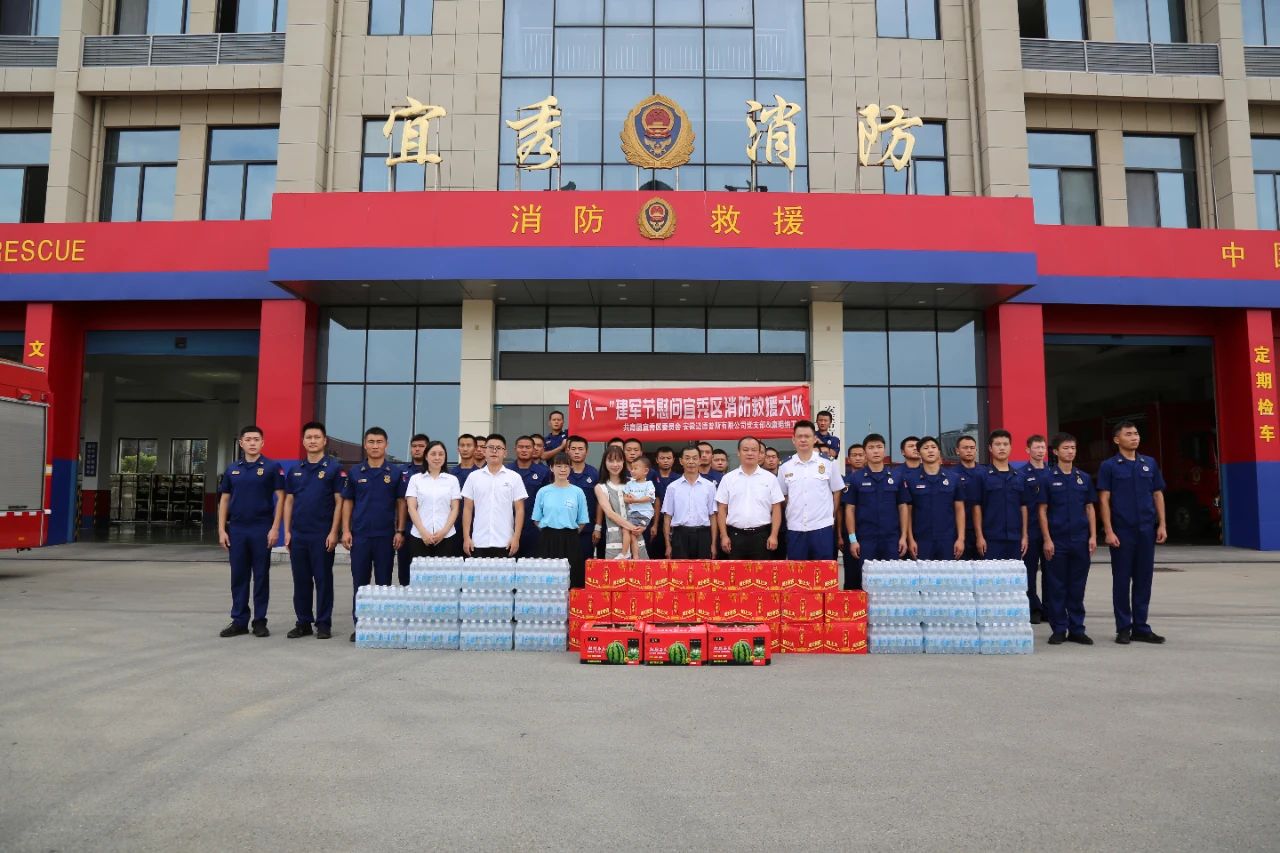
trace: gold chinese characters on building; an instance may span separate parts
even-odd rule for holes
[[[389,140],[388,156],[385,162],[389,170],[388,189],[395,188],[394,174],[390,174],[398,164],[413,163],[425,166],[429,164],[436,166],[436,186],[438,190],[440,180],[439,171],[443,157],[430,151],[430,122],[434,119],[446,117],[447,112],[443,107],[423,103],[412,97],[407,97],[409,106],[393,109],[383,127],[383,136]],[[400,152],[396,154],[394,148],[394,133],[397,120],[403,122],[400,132]]]
[[[916,139],[909,129],[924,126],[921,117],[907,117],[903,108],[897,105],[889,105],[886,109],[894,115],[886,121],[879,104],[870,104],[857,111],[860,118],[857,128],[858,134],[859,161],[862,166],[880,165],[890,160],[896,172],[910,164]],[[882,135],[890,132],[890,138],[884,145],[879,159],[872,162],[873,151],[881,144]],[[900,153],[894,153],[901,147]]]
[[[506,126],[516,133],[517,145],[515,157],[517,168],[533,171],[551,169],[559,163],[560,155],[558,141],[559,133],[555,133],[563,124],[559,119],[562,114],[557,98],[552,94],[541,101],[516,109],[517,119],[505,121]]]

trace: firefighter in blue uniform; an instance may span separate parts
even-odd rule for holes
[[[651,536],[651,539],[646,541],[646,549],[651,559],[667,558],[665,538],[662,533],[661,521],[662,517],[661,505],[665,497],[667,486],[681,478],[681,474],[675,468],[675,453],[672,447],[665,445],[656,450],[654,456],[655,466],[651,468],[649,478],[655,485],[655,517],[657,521],[657,533]]]
[[[246,426],[241,429],[238,441],[244,457],[227,468],[219,483],[218,527],[220,544],[230,553],[232,598],[231,622],[221,633],[222,638],[249,634],[250,613],[249,606],[250,583],[252,579],[253,605],[252,633],[258,637],[268,637],[267,620],[271,550],[277,542],[283,509],[284,477],[280,465],[261,455],[264,434],[258,426]]]
[[[1084,598],[1091,558],[1096,546],[1095,491],[1091,476],[1073,466],[1077,451],[1076,438],[1061,432],[1053,437],[1051,445],[1059,463],[1051,468],[1040,496],[1038,515],[1043,538],[1043,549],[1047,560],[1044,582],[1045,604],[1052,631],[1049,643],[1055,645],[1068,641],[1086,645],[1094,645],[1085,631]]]
[[[981,558],[997,560],[1023,560],[1030,543],[1029,527],[1033,524],[1038,528],[1039,487],[1035,473],[1025,469],[1015,470],[1009,464],[1012,442],[1011,433],[998,428],[989,435],[989,464],[981,467],[975,478],[973,516],[977,552]]]
[[[410,585],[412,555],[409,546],[409,533],[410,527],[407,510],[407,505],[404,500],[409,479],[415,474],[424,471],[426,467],[425,454],[430,440],[428,435],[420,433],[414,435],[410,441],[410,461],[400,467],[400,476],[397,497],[399,501],[397,505],[397,529],[401,532],[403,545],[397,550],[397,572],[399,585],[406,586]]]
[[[1117,628],[1116,643],[1127,644],[1131,641],[1159,644],[1164,642],[1164,637],[1154,633],[1147,621],[1154,571],[1154,546],[1167,540],[1164,492],[1166,485],[1155,459],[1138,453],[1140,434],[1135,424],[1125,420],[1113,428],[1113,440],[1120,452],[1102,463],[1098,476],[1101,515],[1106,541],[1110,548],[1113,579],[1113,606]]]
[[[595,485],[601,481],[598,470],[586,462],[589,444],[585,438],[575,435],[569,437],[564,444],[571,463],[569,482],[583,490],[586,500],[589,519],[596,519],[598,502],[595,493]],[[581,541],[581,551],[584,560],[594,557],[595,547],[593,532],[599,530],[599,525],[593,522],[585,526],[580,533]]]
[[[956,449],[959,462],[953,469],[962,475],[962,491],[966,504],[965,527],[965,552],[962,558],[970,560],[981,559],[977,547],[977,538],[974,522],[973,510],[978,500],[978,481],[981,475],[981,470],[977,462],[978,446],[975,437],[964,435],[957,440]]]
[[[846,476],[847,487],[843,496],[847,551],[855,560],[853,572],[846,571],[845,589],[861,589],[862,564],[866,560],[895,560],[905,555],[908,547],[906,535],[908,510],[901,482],[885,464],[885,439],[881,434],[871,433],[863,441],[867,464]]]
[[[817,413],[815,417],[816,426],[815,435],[815,450],[822,456],[828,459],[836,460],[840,459],[841,442],[838,436],[832,434],[833,418],[832,412],[824,410]]]
[[[294,585],[295,626],[286,636],[291,639],[311,635],[313,621],[318,639],[329,639],[331,635],[333,600],[333,570],[335,550],[340,534],[342,486],[345,474],[338,459],[326,454],[327,438],[324,423],[310,422],[303,427],[301,440],[307,457],[286,475],[286,492],[283,516],[284,543],[289,552]]]
[[[567,451],[566,443],[569,437],[568,433],[565,427],[565,416],[563,412],[555,410],[548,416],[548,432],[544,437],[541,458],[544,462],[553,458],[558,452]]]
[[[525,519],[531,519],[537,492],[544,486],[553,482],[554,478],[549,468],[537,460],[534,443],[532,437],[521,435],[515,441],[516,461],[505,466],[516,473],[522,478],[528,496],[525,501]],[[539,536],[539,527],[527,520],[522,528],[518,556],[526,558],[537,556]]]
[[[1028,547],[1023,559],[1027,574],[1027,592],[1029,600],[1031,624],[1040,624],[1045,613],[1041,595],[1037,594],[1037,575],[1041,578],[1039,584],[1043,585],[1044,568],[1047,564],[1043,549],[1043,538],[1037,517],[1029,517],[1028,530]],[[1047,462],[1048,446],[1044,435],[1034,434],[1027,439],[1026,446],[1029,461],[1019,470],[1034,475],[1038,492],[1042,494],[1048,478],[1050,467]]]
[[[908,528],[908,547],[914,559],[960,559],[964,552],[964,521],[965,511],[963,474],[951,469],[942,470],[940,446],[937,439],[931,436],[921,437],[917,445],[921,460],[920,468],[905,469],[902,485],[905,502],[911,505],[910,522]]]
[[[369,585],[371,577],[378,586],[392,584],[395,551],[403,545],[403,536],[397,527],[398,503],[403,501],[399,468],[386,459],[387,435],[384,429],[375,426],[366,430],[364,438],[365,461],[349,469],[343,489],[343,544],[349,549],[353,583],[352,616],[355,621],[355,595],[360,586]],[[349,639],[355,641],[354,630]]]

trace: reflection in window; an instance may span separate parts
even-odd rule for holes
[[[206,173],[204,216],[205,220],[245,220],[270,218],[272,196],[275,188],[278,127],[211,128],[209,140],[209,155]]]
[[[364,126],[360,191],[385,191],[392,189],[399,191],[426,189],[426,166],[411,162],[388,167],[385,163],[390,156],[398,156],[401,146],[405,121],[396,121],[390,140],[382,135],[387,117],[372,119],[365,119]],[[394,181],[394,186],[388,186],[389,180]]]
[[[1243,19],[1244,41],[1245,45],[1280,45],[1280,0],[1244,0],[1242,7]]]
[[[116,34],[178,34],[186,32],[187,26],[188,6],[184,0],[121,0],[116,10]]]
[[[1124,144],[1129,226],[1195,228],[1200,226],[1193,138],[1189,136],[1161,136],[1124,134]]]
[[[876,0],[877,36],[884,38],[938,39],[938,14],[935,0]]]
[[[58,36],[60,31],[60,16],[61,4],[60,0],[3,0],[0,4],[0,36]]]
[[[1280,228],[1280,212],[1277,189],[1280,178],[1280,139],[1261,137],[1254,137],[1252,141],[1255,190],[1259,228],[1273,230]]]
[[[51,133],[47,131],[0,131],[0,223],[36,223],[44,221]]]
[[[1184,0],[1115,0],[1114,7],[1116,34],[1118,41],[1152,43],[1182,43],[1187,41],[1187,32]]]
[[[772,102],[776,94],[805,106],[803,0],[677,0],[638,2],[631,0],[506,0],[502,95],[502,117],[514,117],[516,109],[555,94],[564,110],[561,143],[564,187],[576,189],[634,189],[655,180],[674,187],[674,174],[636,173],[622,155],[617,136],[627,114],[640,100],[656,92],[674,98],[688,114],[698,137],[692,161],[680,170],[680,190],[747,188],[745,111],[747,99]],[[500,141],[500,188],[514,188],[515,136],[504,129]],[[796,189],[807,190],[806,111],[798,116]],[[550,189],[550,172],[521,175],[521,189]],[[786,189],[786,175],[769,175],[771,189]]]
[[[176,169],[178,157],[178,129],[165,130],[109,130],[104,165],[102,196],[100,221],[153,221],[172,220],[176,188]]]
[[[901,170],[896,170],[888,163],[882,166],[886,194],[946,195],[948,190],[945,139],[945,122],[927,122],[920,127],[910,129],[916,140],[911,161]],[[881,139],[882,146],[889,144],[890,135],[886,134]]]
[[[286,27],[286,0],[221,0],[218,6],[216,31],[224,33],[259,33],[284,32]]]
[[[1080,40],[1085,38],[1085,21],[1083,3],[1079,0],[1019,0],[1018,7],[1020,34],[1021,38],[1044,38],[1068,40]]]
[[[430,35],[434,0],[372,0],[370,7],[369,27],[368,31],[370,35]]]
[[[1092,133],[1028,131],[1028,150],[1035,222],[1043,224],[1099,225],[1095,160]]]

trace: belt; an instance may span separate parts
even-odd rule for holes
[[[765,525],[748,528],[742,528],[729,525],[729,533],[751,534],[770,529],[771,525]]]
[[[673,529],[702,530],[709,530],[711,526],[707,525],[696,526],[690,525],[673,525]]]

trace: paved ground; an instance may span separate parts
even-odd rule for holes
[[[361,650],[344,641],[288,640],[290,580],[283,566],[273,572],[272,638],[216,638],[226,619],[228,572],[217,551],[195,546],[151,547],[74,545],[0,560],[0,850],[200,850],[595,849],[1226,850],[1276,850],[1280,817],[1280,560],[1226,549],[1162,551],[1153,618],[1169,645],[1118,647],[1109,641],[1109,573],[1103,565],[1088,590],[1094,648],[1043,646],[1025,658],[788,657],[767,669],[582,668],[570,656]]]

